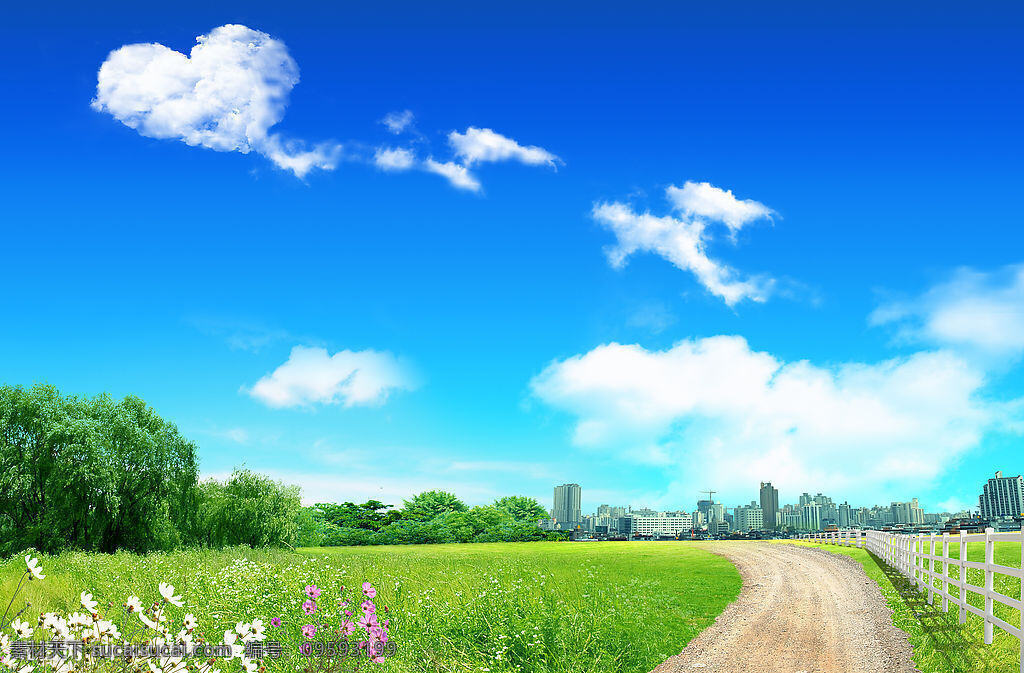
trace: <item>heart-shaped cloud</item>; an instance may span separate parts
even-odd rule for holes
[[[341,149],[338,144],[322,144],[307,150],[294,141],[285,141],[267,131],[283,118],[290,91],[299,82],[299,70],[283,42],[242,25],[223,25],[198,38],[189,56],[156,43],[126,45],[110,53],[98,72],[97,96],[91,104],[96,110],[106,112],[144,136],[174,139],[220,151],[259,152],[300,178],[313,168],[334,169]]]

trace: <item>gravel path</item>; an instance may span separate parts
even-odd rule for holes
[[[813,548],[766,542],[710,542],[705,547],[732,560],[744,580],[739,598],[724,610],[715,623],[692,640],[682,652],[659,665],[653,673],[864,673],[909,673],[917,671],[912,662],[912,650],[904,633],[892,625],[891,612],[875,583],[865,575],[862,566],[850,558]]]

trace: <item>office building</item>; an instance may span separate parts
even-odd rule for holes
[[[552,511],[552,515],[556,522],[556,526],[562,530],[570,530],[576,528],[582,520],[581,507],[581,486],[573,483],[554,487],[554,505]]]
[[[769,531],[775,530],[778,526],[777,513],[779,509],[778,490],[772,486],[771,482],[762,482],[760,485],[760,508],[763,514],[763,529]]]
[[[693,526],[692,517],[688,512],[657,512],[652,515],[648,514],[632,516],[632,531],[634,535],[650,536],[654,537],[663,536],[679,536],[684,534],[688,536]]]
[[[1020,516],[1024,513],[1024,481],[1020,475],[1013,477],[1003,477],[1001,470],[983,486],[983,491],[979,498],[979,505],[982,518],[990,520],[998,518]]]

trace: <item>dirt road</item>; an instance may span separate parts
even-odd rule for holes
[[[891,614],[877,586],[852,559],[813,548],[766,542],[712,542],[706,548],[732,560],[743,578],[743,588],[737,601],[726,608],[713,625],[696,637],[682,652],[659,665],[654,673],[907,673],[917,671],[911,660],[912,650],[904,633],[892,625]]]

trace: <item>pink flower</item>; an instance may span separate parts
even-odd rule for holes
[[[363,593],[370,599],[375,598],[377,593],[376,589],[368,582],[363,582],[362,587]]]
[[[307,638],[311,639],[315,636],[316,630],[316,626],[312,624],[307,624],[302,627],[301,631]]]
[[[307,615],[315,612],[317,608],[315,601],[311,600],[306,600],[302,605],[303,610]]]
[[[322,593],[320,589],[315,585],[306,585],[305,590],[306,594],[312,599],[317,599]]]
[[[364,612],[371,613],[376,613],[376,606],[372,601],[368,600],[362,603],[361,606]]]
[[[341,626],[340,630],[344,632],[346,636],[351,636],[356,629],[356,625],[351,621],[346,621]]]
[[[352,612],[349,610],[345,610],[344,612],[346,616],[352,616]]]
[[[270,620],[270,624],[275,627],[281,627],[281,620],[279,617],[275,617]]]

